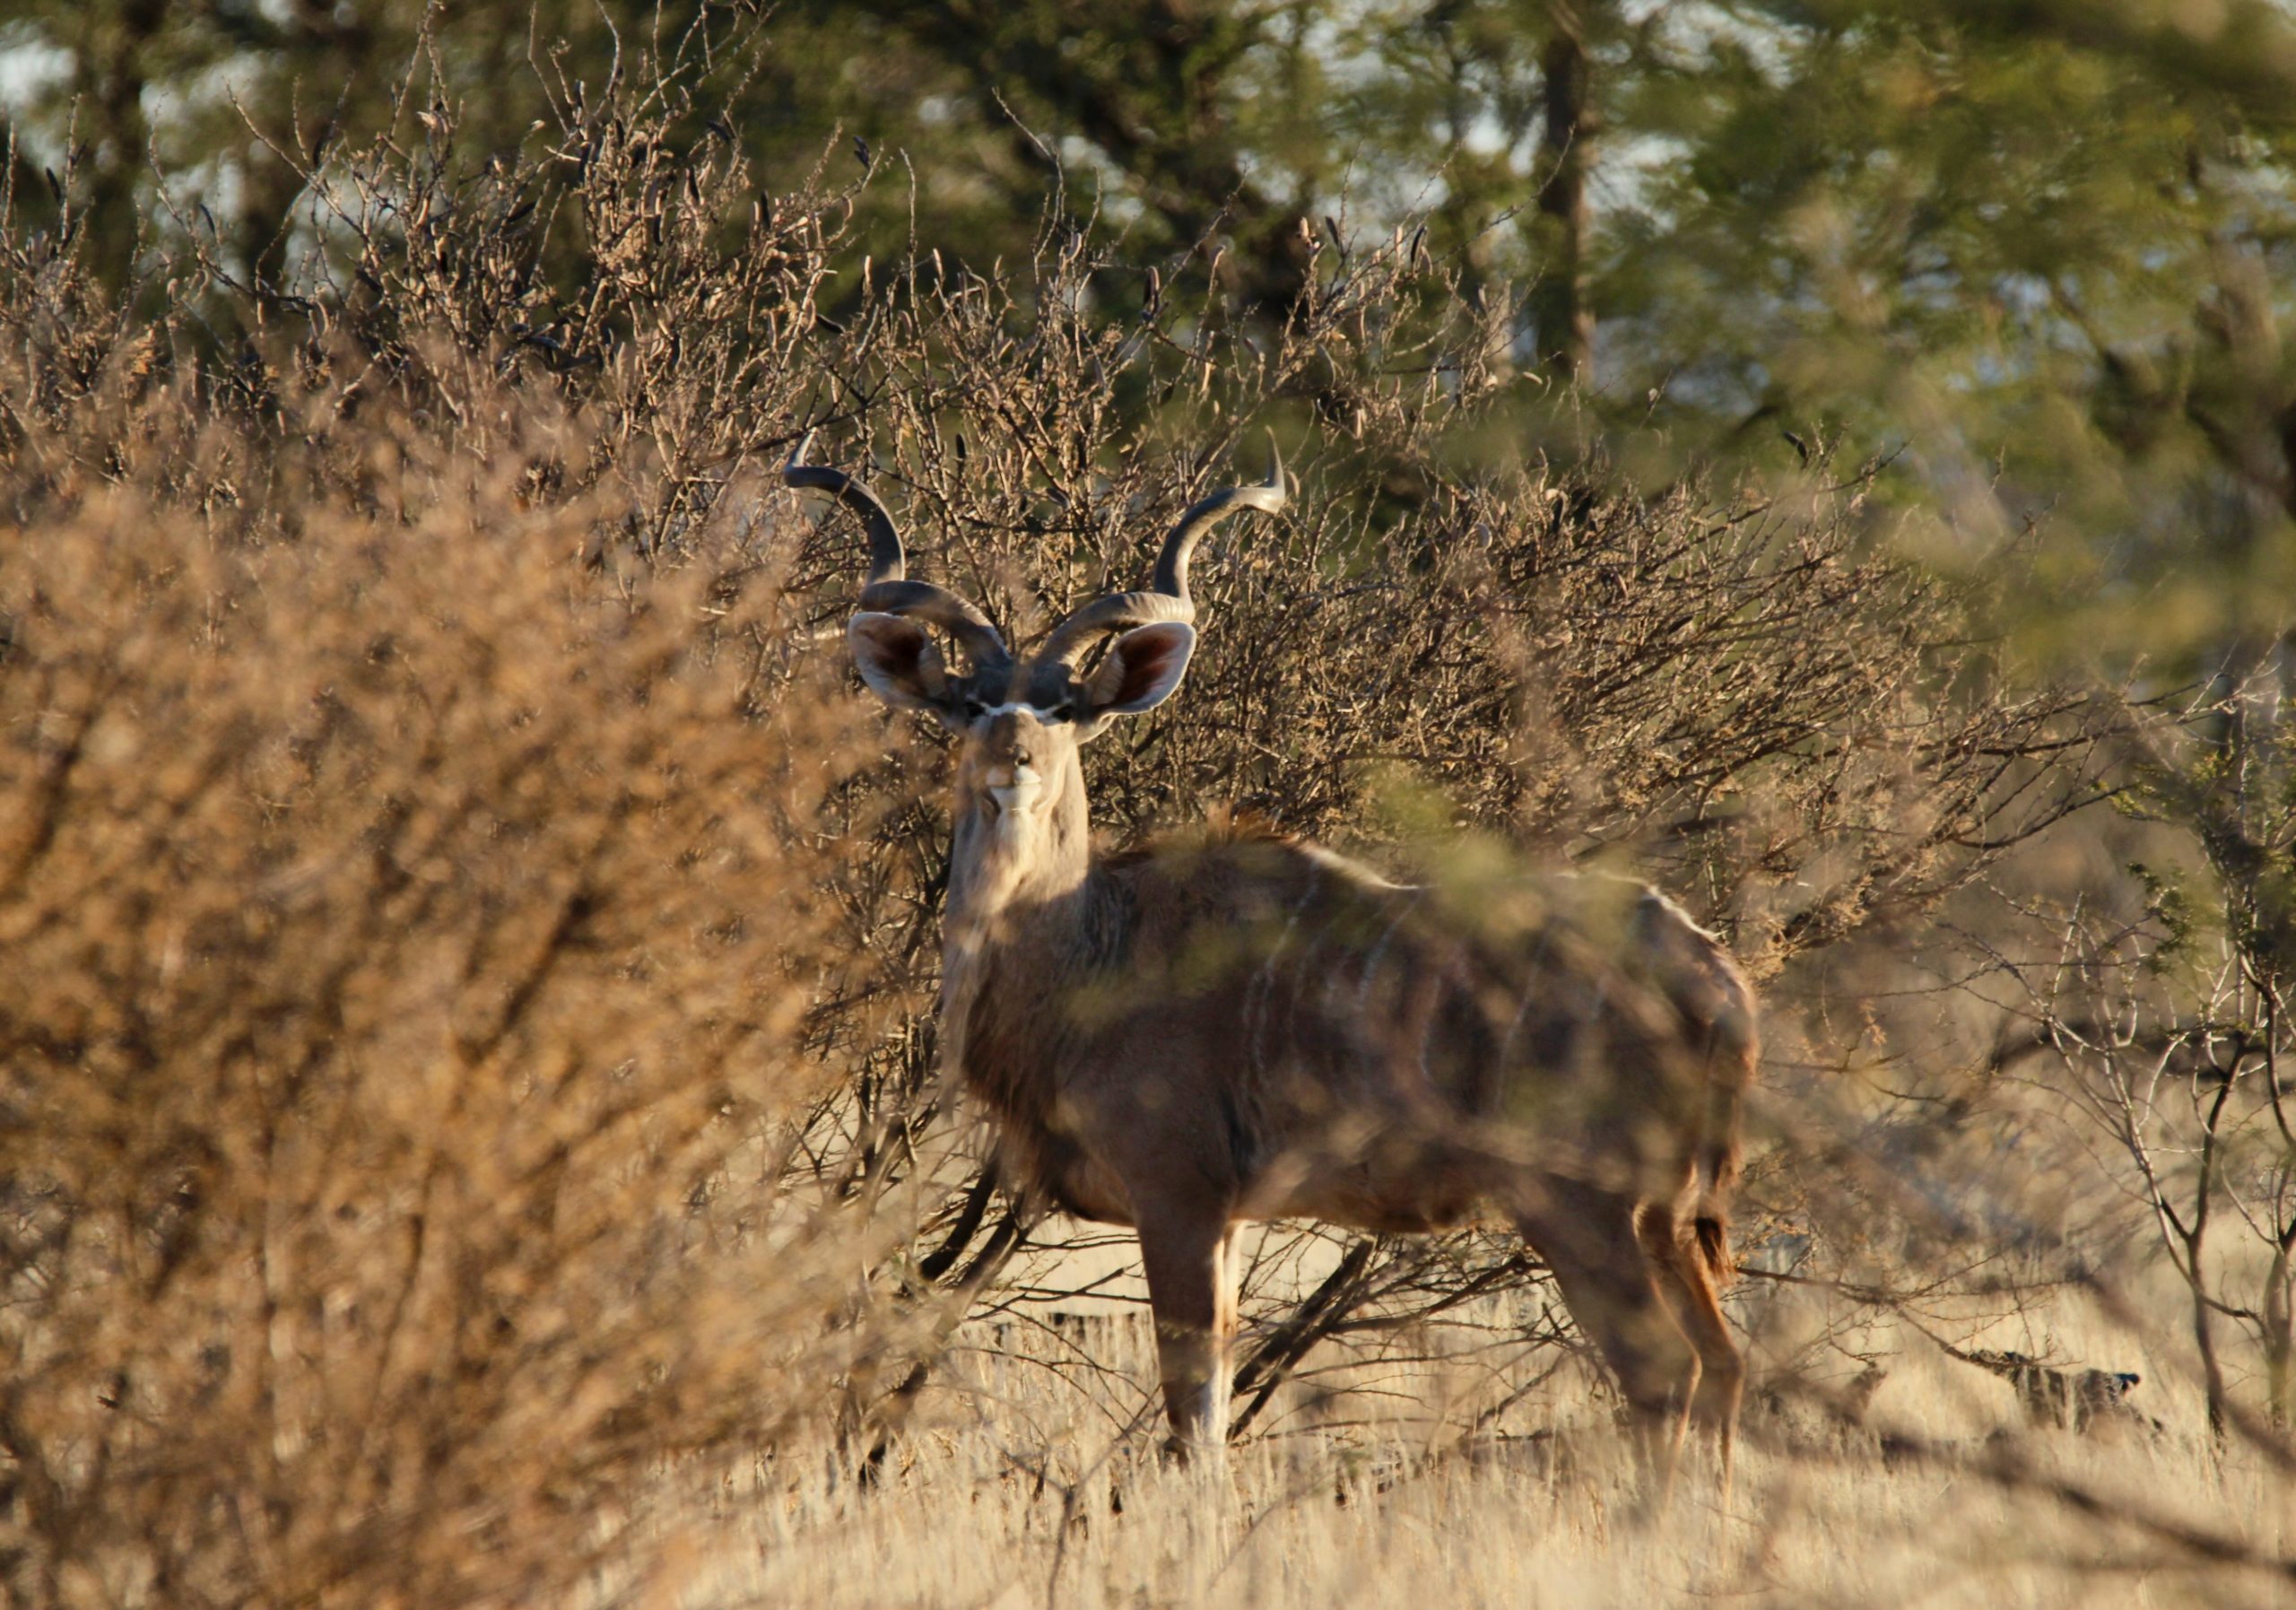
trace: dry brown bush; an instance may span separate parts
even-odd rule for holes
[[[387,522],[306,501],[291,543],[213,538],[138,484],[94,492],[57,522],[13,535],[0,572],[13,640],[0,674],[1,1156],[6,1304],[0,1324],[0,1565],[19,1603],[509,1603],[562,1588],[639,1512],[643,1475],[668,1454],[770,1440],[831,1369],[827,1323],[852,1295],[827,1257],[824,1204],[781,1190],[780,1128],[830,1077],[798,1045],[810,988],[839,963],[822,892],[847,849],[813,827],[850,752],[742,639],[773,611],[770,589],[712,605],[700,569],[608,587],[567,563],[594,523],[577,509],[520,510],[485,466],[460,464],[465,493],[427,488],[422,517]]]

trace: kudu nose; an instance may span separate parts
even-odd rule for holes
[[[1014,786],[1022,777],[1033,775],[1035,770],[1031,756],[1024,750],[1014,750],[996,757],[985,770],[984,780],[991,788]]]
[[[1035,744],[1031,735],[1022,729],[1016,718],[1008,717],[996,724],[989,735],[985,753],[993,771],[1033,768],[1036,762]]]

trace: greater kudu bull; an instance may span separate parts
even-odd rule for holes
[[[1722,947],[1658,892],[1621,879],[1552,875],[1461,892],[1396,885],[1326,850],[1265,837],[1230,836],[1126,856],[1094,855],[1079,748],[1121,716],[1152,709],[1178,686],[1196,641],[1187,568],[1196,539],[1234,510],[1279,511],[1287,492],[1279,457],[1264,483],[1225,489],[1190,507],[1164,543],[1148,590],[1104,596],[1065,618],[1031,656],[1016,657],[978,608],[942,587],[908,578],[896,522],[860,480],[804,461],[810,437],[789,458],[787,483],[831,492],[867,525],[871,570],[847,637],[862,677],[889,704],[933,715],[960,740],[940,1018],[944,1055],[1000,1120],[1005,1179],[1077,1215],[1136,1226],[1155,1318],[1162,1384],[1177,1448],[1220,1445],[1227,1423],[1238,1223],[1300,1215],[1377,1231],[1431,1230],[1495,1207],[1544,1257],[1570,1312],[1613,1371],[1650,1453],[1667,1469],[1687,1416],[1713,1426],[1727,1449],[1744,1372],[1716,1296],[1729,1276],[1726,1202],[1738,1164],[1740,1110],[1756,1056],[1750,989]],[[961,673],[945,662],[928,628],[944,631],[970,661]]]

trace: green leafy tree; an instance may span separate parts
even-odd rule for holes
[[[2203,654],[2272,631],[2296,549],[2296,377],[2282,333],[2291,309],[2296,24],[2279,7],[2214,7],[2212,21],[2136,4],[1980,6],[1931,0],[1796,5],[1764,2],[1714,8],[1732,23],[1657,38],[1621,114],[1657,151],[1631,199],[1601,221],[1595,295],[1614,320],[1604,359],[1619,401],[1657,394],[1680,441],[1719,453],[1776,452],[1781,431],[1841,430],[1878,448],[1901,446],[1938,558],[1980,560],[2029,518],[2045,514],[2060,613],[2024,622],[2044,648],[2114,640]]]
[[[448,10],[417,0],[293,0],[274,6],[248,0],[34,0],[0,30],[0,57],[15,64],[13,182],[24,202],[76,213],[103,273],[122,283],[156,228],[199,229],[255,283],[276,284],[287,272],[299,225],[309,222],[309,177],[337,143],[386,131],[419,144],[432,104],[452,103],[464,138],[483,149],[513,151],[587,81],[603,83],[625,53],[702,50],[734,24],[708,19],[702,4],[657,6],[645,0],[467,0]]]

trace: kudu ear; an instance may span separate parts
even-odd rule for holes
[[[860,612],[849,620],[847,634],[850,652],[865,683],[883,701],[896,708],[925,711],[939,718],[945,724],[955,727],[952,692],[941,655],[924,629],[912,620],[887,613]]]
[[[1096,736],[1113,716],[1152,709],[1179,685],[1197,639],[1193,626],[1183,622],[1159,622],[1136,628],[1119,635],[1083,689],[1086,722],[1080,737]]]

